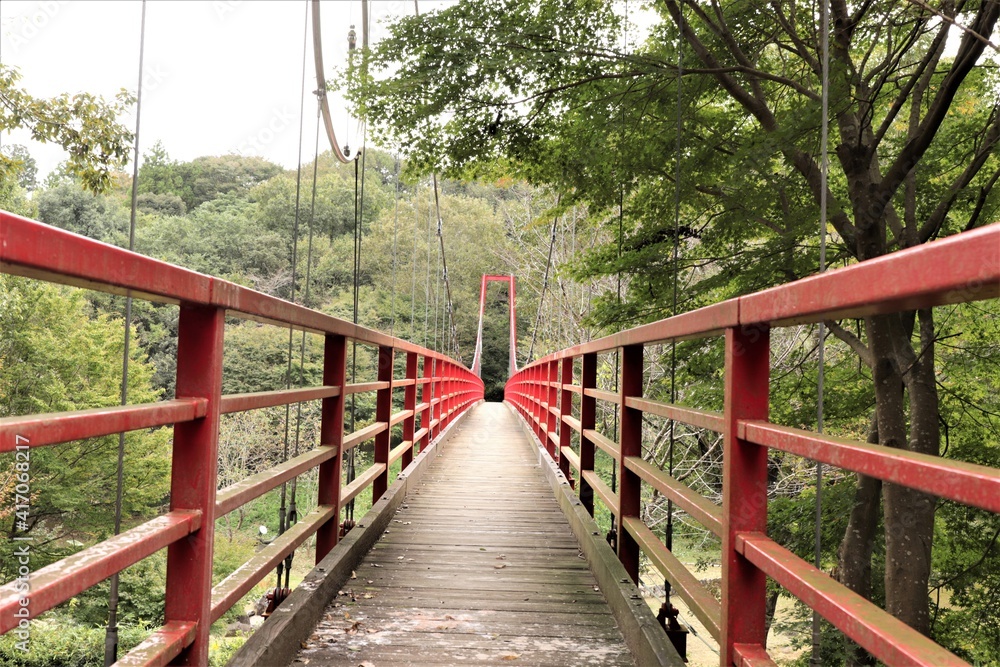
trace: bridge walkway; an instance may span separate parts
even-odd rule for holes
[[[501,403],[482,403],[462,422],[414,491],[409,494],[387,530],[325,612],[293,664],[332,665],[518,665],[635,665],[620,631],[539,466],[537,450],[517,424],[517,418]]]

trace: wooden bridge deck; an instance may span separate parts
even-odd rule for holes
[[[623,638],[570,529],[539,468],[537,453],[510,411],[500,403],[480,404],[458,429],[395,516],[389,528],[330,605],[293,664],[386,666],[391,665],[634,665]]]

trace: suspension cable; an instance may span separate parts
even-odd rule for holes
[[[427,254],[425,278],[425,302],[424,325],[423,346],[428,348],[428,334],[429,330],[428,326],[429,318],[430,288],[431,245],[432,232],[432,212],[428,206],[427,242],[426,247]]]
[[[682,39],[683,29],[679,29],[677,41],[677,86],[676,109],[675,166],[674,229],[672,255],[672,266],[673,276],[671,316],[676,316],[678,311],[679,252],[681,189],[682,134],[683,130],[682,97],[683,56]],[[676,340],[671,340],[670,375],[670,402],[675,405],[677,401],[676,380]],[[671,420],[669,427],[668,458],[668,475],[674,476],[674,455],[676,436],[676,420]],[[671,552],[673,547],[673,501],[667,498],[667,522],[664,539],[666,548]],[[668,578],[664,578],[664,604],[668,612],[670,607],[671,584]],[[683,24],[683,7],[681,20]]]
[[[308,230],[307,259],[305,278],[305,287],[302,304],[308,308],[310,304],[311,270],[317,187],[319,146],[319,136],[321,113],[321,108],[317,104],[317,116],[312,181],[311,203]],[[294,476],[290,482],[290,503],[286,526],[289,528],[297,523],[297,508],[296,504],[297,484],[298,477]],[[301,335],[299,379],[299,387],[306,387],[305,374],[306,331],[302,330]],[[302,418],[302,403],[298,402],[296,410],[296,423],[293,456],[299,456],[300,437]],[[289,588],[290,574],[295,553],[294,548],[285,558],[285,588]]]
[[[390,311],[390,336],[394,335],[394,328],[396,316],[395,311],[396,287],[397,261],[397,244],[399,212],[399,181],[400,163],[397,156],[394,165],[394,212],[393,235],[392,266],[391,294]]]
[[[435,211],[437,216],[438,234],[440,249],[441,262],[446,293],[447,303],[446,305],[449,323],[449,331],[452,338],[456,357],[460,355],[458,346],[457,327],[454,320],[454,310],[447,263],[446,259],[445,248],[443,233],[443,221],[440,210],[439,191],[436,173],[432,175],[433,180]]]
[[[335,133],[327,95],[327,88],[324,73],[325,69],[323,60],[322,33],[320,15],[320,0],[311,0],[313,24],[313,42],[314,58],[318,93],[320,97],[321,112],[327,136],[336,159],[345,165],[351,161],[338,142]],[[363,26],[363,47],[367,50],[368,42],[368,25]],[[366,7],[367,0],[363,0],[363,6]]]
[[[548,286],[548,282],[551,263],[556,236],[556,231],[558,218],[554,217],[551,229],[550,238],[550,242],[546,266],[544,274],[543,283],[536,314],[536,319],[532,331],[532,335],[526,360],[526,363],[530,363],[533,358],[533,349],[536,339],[537,330],[539,325],[542,311],[542,307]]]
[[[290,301],[295,304],[296,296],[297,268],[297,252],[301,206],[302,147],[304,131],[305,90],[308,38],[309,11],[307,6],[304,20],[303,59],[300,98],[300,121],[297,164],[295,204],[292,234],[291,273]],[[281,487],[279,513],[279,536],[284,533],[289,526],[287,520],[287,483],[282,483]],[[289,327],[288,334],[286,380],[286,389],[290,389],[292,381],[293,347],[294,328]],[[290,404],[285,404],[285,411],[282,462],[288,461],[290,433]],[[277,564],[277,578],[276,589],[282,589],[282,575],[285,570],[284,560]],[[289,580],[286,574],[285,581]],[[277,599],[278,590],[275,594]]]
[[[414,219],[413,250],[411,256],[411,268],[412,272],[411,281],[411,310],[409,340],[415,342],[415,322],[416,312],[415,308],[416,300],[416,273],[420,218],[419,211],[419,181],[414,188],[413,206],[414,212]]]
[[[829,163],[828,159],[829,85],[829,7],[826,0],[821,1],[820,31],[822,55],[821,72],[821,126],[820,151],[821,155],[820,186],[819,273],[826,271],[827,199],[827,192]],[[821,320],[818,325],[817,425],[817,433],[823,433],[824,427],[825,340],[825,323]],[[816,461],[815,501],[816,509],[814,544],[814,566],[821,570],[822,548],[822,499],[823,465],[821,461]],[[821,629],[821,616],[814,610],[812,622],[812,664],[820,665]]]
[[[147,7],[146,0],[142,1],[140,31],[139,64],[136,104],[136,124],[134,146],[132,184],[129,230],[129,251],[134,251],[137,207],[139,164],[140,131],[146,12]],[[117,614],[119,599],[119,573],[111,576],[109,598],[109,612],[106,630],[104,663],[106,667],[117,661],[118,635]],[[125,307],[124,336],[120,401],[123,406],[128,403],[128,383],[132,313],[132,297],[127,293]],[[114,526],[114,536],[121,532],[121,525],[124,483],[124,474],[125,432],[120,432],[118,437]]]

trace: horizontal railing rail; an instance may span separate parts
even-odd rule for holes
[[[638,584],[640,552],[647,556],[722,647],[722,664],[772,664],[764,649],[765,573],[881,661],[903,665],[965,665],[963,661],[767,537],[767,450],[775,449],[864,474],[1000,514],[1000,470],[771,424],[768,420],[770,328],[996,298],[1000,295],[1000,223],[689,312],[556,352],[527,365],[507,382],[505,396],[532,428],[540,444],[578,488],[582,504],[593,514],[595,495],[617,519],[617,556]],[[725,336],[724,412],[720,413],[665,403],[642,397],[645,345],[717,336]],[[718,505],[642,458],[642,415],[648,413],[724,435],[723,504]],[[644,483],[659,492],[722,540],[722,600],[720,605],[640,519],[641,493]],[[620,351],[621,367],[617,394],[597,389],[598,354]],[[596,401],[621,406],[617,442],[596,431]],[[593,471],[596,448],[613,456],[621,473],[616,493]],[[574,396],[579,396],[579,417],[573,416]],[[579,437],[579,453],[572,449],[573,432]],[[580,359],[578,382],[573,364]]]
[[[0,633],[6,632],[160,550],[167,548],[165,625],[119,662],[123,664],[208,664],[209,626],[307,539],[315,534],[317,563],[339,542],[341,508],[371,486],[374,504],[389,488],[389,467],[398,460],[404,468],[459,415],[483,397],[483,382],[462,364],[438,352],[217,278],[208,276],[0,211],[0,272],[163,303],[177,304],[180,308],[175,399],[153,403],[44,414],[14,416],[0,420],[0,452],[11,452],[118,433],[174,425],[169,512],[28,575],[28,594],[17,581],[0,586]],[[230,315],[324,335],[323,377],[321,386],[228,395],[221,394],[225,318]],[[217,489],[219,420],[223,414],[305,402],[321,401],[320,444],[311,450],[223,489]],[[317,467],[318,471],[318,506],[217,585],[212,587],[214,521],[295,477]],[[351,341],[378,348],[377,381],[347,383],[347,350]],[[375,392],[376,420],[352,433],[344,433],[345,397],[363,392]],[[346,485],[343,480],[343,454],[350,449],[374,439],[374,463]],[[390,449],[392,427],[402,424],[402,442]],[[405,355],[404,377],[395,377],[395,355]],[[396,391],[403,391],[403,410],[393,413],[393,398]]]

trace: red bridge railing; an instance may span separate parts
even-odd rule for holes
[[[960,659],[776,543],[767,534],[767,455],[770,447],[1000,514],[1000,469],[830,437],[768,423],[770,328],[1000,297],[1000,223],[985,228],[693,311],[553,353],[527,366],[507,381],[505,398],[518,409],[567,478],[576,472],[581,500],[592,514],[594,495],[617,517],[617,556],[638,584],[640,551],[664,575],[722,647],[722,665],[773,665],[764,648],[766,574],[880,660],[890,665],[966,665]],[[644,345],[722,335],[725,339],[724,412],[716,413],[642,398]],[[718,432],[724,435],[723,501],[721,507],[641,458],[643,412]],[[717,601],[639,518],[642,484],[652,487],[722,540],[722,603]],[[613,393],[597,389],[597,353],[621,350],[620,392]],[[620,406],[620,423],[617,443],[594,430],[597,400]],[[595,447],[615,458],[622,479],[617,494],[594,473]],[[580,384],[574,384],[574,361],[580,358]],[[572,432],[579,434],[579,454],[571,448]],[[577,417],[573,413],[574,394],[580,396]]]
[[[0,272],[180,306],[175,399],[148,404],[12,417],[0,420],[0,452],[28,451],[32,448],[146,428],[174,425],[169,512],[31,574],[26,594],[15,581],[0,588],[0,634],[10,631],[24,618],[32,618],[162,549],[167,548],[165,625],[123,659],[119,664],[207,664],[210,626],[300,544],[315,533],[317,563],[338,543],[341,508],[371,485],[374,503],[389,487],[389,467],[400,458],[404,467],[457,416],[483,397],[483,382],[463,365],[435,351],[242,287],[0,211]],[[325,336],[323,386],[223,396],[222,391],[225,316],[248,318]],[[217,490],[219,420],[221,414],[321,400],[320,446],[224,489]],[[212,587],[213,543],[215,520],[310,469],[318,467],[318,506],[218,585]],[[346,363],[349,340],[378,348],[378,376],[375,382],[347,384]],[[344,434],[345,397],[360,392],[376,392],[376,422],[350,434]],[[374,439],[374,464],[343,486],[342,463],[345,451]],[[394,377],[395,353],[405,355],[405,377]],[[390,431],[402,423],[403,442],[390,449]],[[393,414],[393,393],[402,389],[404,409]]]

